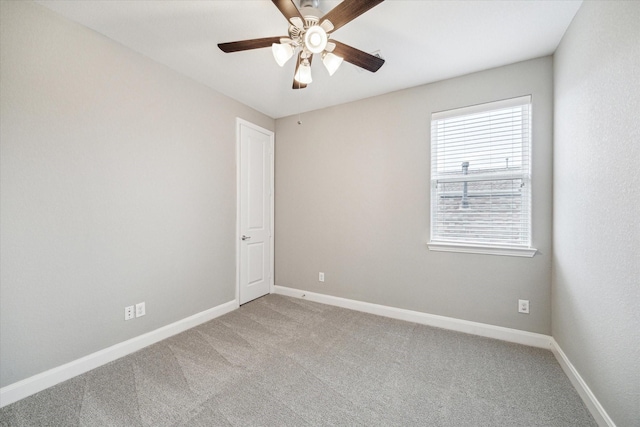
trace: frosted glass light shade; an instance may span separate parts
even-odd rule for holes
[[[294,77],[295,80],[302,84],[308,84],[312,82],[311,69],[309,62],[306,60],[301,63]]]
[[[284,44],[278,43],[272,43],[272,52],[277,63],[281,67],[293,56],[294,50],[291,44],[285,43]]]
[[[335,73],[343,61],[343,58],[327,51],[323,58],[323,63],[325,67],[331,76]]]
[[[328,38],[326,33],[324,29],[318,25],[314,25],[309,28],[306,32],[304,38],[305,45],[308,50],[313,53],[318,53],[322,52],[325,48],[327,44]]]

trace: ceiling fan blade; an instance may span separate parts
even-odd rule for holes
[[[298,82],[294,77],[293,82],[293,84],[292,88],[295,89],[303,89],[307,87],[309,85],[302,83]],[[296,67],[294,72],[294,76],[297,74],[298,70],[299,67],[302,61],[302,56],[303,52],[300,52],[297,59],[296,63]],[[309,64],[311,65],[313,57],[313,55],[312,55],[307,59],[309,60]]]
[[[269,47],[274,43],[280,43],[281,39],[287,36],[281,36],[279,37],[270,37],[257,39],[253,39],[233,42],[223,43],[219,43],[218,46],[223,52],[228,53],[248,50]]]
[[[274,4],[279,10],[287,19],[290,23],[297,27],[298,27],[299,21],[297,20],[292,20],[292,18],[299,18],[302,23],[304,23],[304,18],[301,14],[298,8],[294,4],[293,0],[271,0]]]
[[[332,43],[335,43],[335,48],[332,53],[343,58],[344,60],[357,66],[372,72],[375,72],[384,64],[385,60],[337,41],[332,38]]]
[[[328,19],[333,26],[332,32],[338,29],[372,8],[384,1],[385,0],[344,0],[320,19],[321,24],[322,22]]]

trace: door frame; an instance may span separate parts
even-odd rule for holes
[[[240,305],[240,267],[241,257],[240,253],[241,249],[240,244],[241,240],[241,145],[241,126],[245,126],[270,136],[270,163],[269,167],[270,179],[269,199],[270,211],[270,222],[269,226],[270,240],[270,264],[271,276],[269,282],[269,293],[275,293],[274,280],[275,274],[274,251],[275,247],[274,242],[274,177],[275,133],[236,116],[236,220],[236,280],[235,299],[238,306]]]

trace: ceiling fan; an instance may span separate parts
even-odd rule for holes
[[[372,72],[376,72],[385,62],[382,58],[362,51],[340,42],[331,38],[332,33],[367,11],[379,4],[385,0],[344,0],[329,12],[323,15],[317,8],[319,0],[300,0],[300,9],[294,4],[293,0],[271,0],[289,22],[288,36],[254,39],[218,44],[219,49],[227,53],[270,47],[277,63],[282,67],[298,50],[298,58],[294,75],[293,89],[302,89],[312,82],[311,65],[314,54],[320,54],[324,65],[331,76],[338,69],[343,60]]]

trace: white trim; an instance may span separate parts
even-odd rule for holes
[[[475,335],[551,350],[565,373],[600,427],[616,427],[598,400],[553,337],[546,335],[486,324],[419,312],[375,304],[280,286],[275,286],[275,293],[287,296],[306,299],[316,302],[412,322]]]
[[[373,314],[416,323],[491,338],[540,348],[551,349],[552,336],[498,326],[464,320],[443,316],[386,306],[306,291],[275,285],[275,293],[287,296],[307,299],[312,301]]]
[[[241,231],[240,233],[241,221],[241,174],[240,137],[241,139],[240,127],[241,119],[237,117],[235,126],[236,132],[236,144],[235,148],[236,166],[236,235],[235,244],[236,256],[235,299],[239,305],[240,297],[240,253],[241,249],[240,247]]]
[[[228,313],[238,308],[238,300],[233,300],[183,319],[155,330],[114,345],[81,358],[9,385],[0,389],[0,408],[43,390],[127,355],[179,333]]]
[[[271,135],[270,178],[270,209],[271,207],[270,216],[270,235],[271,239],[270,244],[271,244],[270,251],[271,275],[270,282],[270,293],[275,293],[275,237],[274,233],[275,227],[275,133],[271,131]]]
[[[432,113],[431,128],[431,195],[430,240],[436,242],[457,242],[456,235],[463,237],[475,230],[485,235],[466,240],[472,245],[489,246],[523,247],[531,245],[532,221],[531,201],[533,192],[531,186],[532,155],[531,95],[490,102],[444,111]],[[497,228],[490,218],[479,222],[474,219],[457,218],[452,222],[451,212],[446,208],[447,203],[443,196],[449,193],[459,196],[460,192],[447,191],[441,184],[454,183],[464,183],[464,196],[466,196],[467,182],[507,181],[522,180],[521,198],[523,203],[518,210],[518,220],[512,218],[505,227]],[[500,131],[493,128],[496,111],[504,115],[504,121],[520,131],[520,140],[515,133],[500,143],[506,144],[514,151],[510,155],[515,162],[510,170],[508,159],[505,170],[496,164],[481,166],[477,173],[469,173],[465,167],[479,161],[482,156],[494,153],[494,131]],[[444,248],[443,251],[460,252],[487,253],[497,255],[531,256],[535,253],[523,254],[519,251],[503,250],[499,251],[475,250],[461,250],[457,248]],[[468,119],[473,123],[473,128],[479,132],[485,132],[490,141],[483,139],[477,135],[467,133],[469,124]],[[522,111],[516,116],[511,116],[510,112],[516,110]],[[493,238],[501,236],[507,241],[503,243]],[[490,208],[486,213],[497,207]]]
[[[240,147],[241,141],[240,125],[243,125],[262,133],[268,134],[270,138],[271,153],[270,158],[270,258],[271,269],[270,286],[270,293],[274,293],[275,277],[275,237],[274,239],[275,219],[274,199],[275,191],[275,133],[236,116],[236,288],[235,297],[238,304],[240,300],[240,270],[241,208],[240,204],[241,200],[241,169]]]
[[[563,370],[580,396],[599,426],[604,427],[615,427],[615,424],[581,376],[575,367],[568,358],[554,338],[551,338],[551,349]]]
[[[550,349],[596,421],[600,427],[617,427],[579,373],[554,338],[546,335],[475,322],[391,307],[322,294],[281,286],[273,286],[273,293],[292,297],[308,299],[312,301],[445,329],[542,348]],[[0,389],[0,408],[122,357],[228,313],[238,308],[238,300],[233,300],[194,315],[65,364],[4,387]]]
[[[449,252],[468,253],[509,256],[526,257],[533,257],[536,253],[538,249],[532,248],[508,247],[498,247],[477,245],[458,243],[428,242],[428,246],[430,250],[435,251]]]
[[[441,111],[432,113],[432,120],[439,120],[450,117],[469,115],[486,111],[497,110],[524,105],[531,104],[532,95],[527,95],[523,96],[496,101],[493,101],[464,107]]]

